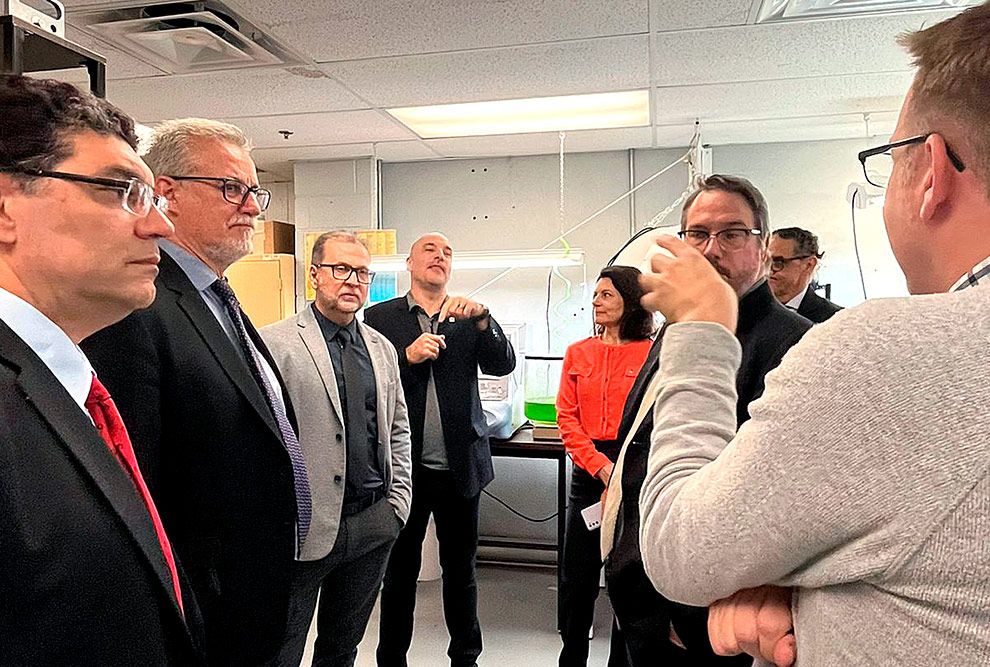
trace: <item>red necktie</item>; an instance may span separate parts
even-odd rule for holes
[[[174,590],[180,610],[184,613],[181,594],[174,556],[162,523],[152,498],[140,472],[133,448],[124,424],[116,407],[107,390],[94,374],[90,391],[85,404],[102,438],[129,475],[146,506],[171,575]]]

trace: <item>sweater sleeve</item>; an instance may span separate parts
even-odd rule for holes
[[[576,376],[573,371],[574,358],[574,346],[570,346],[565,353],[556,401],[557,421],[560,436],[567,452],[578,466],[594,477],[610,460],[595,448],[594,443],[582,425]]]
[[[681,603],[704,606],[744,588],[770,584],[818,587],[879,575],[920,542],[915,516],[898,510],[908,498],[904,480],[882,472],[885,461],[898,456],[898,440],[871,424],[872,411],[883,410],[899,380],[895,375],[878,384],[875,364],[866,363],[871,352],[863,345],[855,356],[848,353],[849,340],[829,322],[814,329],[785,358],[779,369],[768,374],[764,398],[752,404],[752,417],[734,438],[735,376],[740,357],[739,343],[727,330],[715,324],[687,323],[670,326],[661,355],[661,389],[655,408],[651,451],[640,499],[640,539],[645,570],[662,595]],[[876,331],[860,320],[859,330]]]

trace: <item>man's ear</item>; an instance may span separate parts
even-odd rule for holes
[[[23,186],[10,176],[5,174],[0,174],[0,244],[13,244],[16,240],[16,220],[12,210],[15,196],[23,193]]]
[[[168,201],[169,205],[169,212],[174,213],[178,212],[177,191],[175,187],[175,181],[165,176],[160,176],[156,178],[154,188],[155,194],[165,197]]]
[[[953,186],[953,180],[957,175],[948,156],[948,150],[942,137],[937,134],[931,134],[926,141],[924,148],[924,163],[920,166],[924,171],[922,183],[924,188],[921,208],[919,212],[920,218],[924,223],[937,223],[940,211],[948,202]]]

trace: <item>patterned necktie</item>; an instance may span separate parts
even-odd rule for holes
[[[139,493],[148,511],[161,549],[172,579],[173,588],[180,611],[184,613],[179,581],[174,556],[158,512],[140,471],[130,439],[119,413],[106,388],[94,375],[85,406],[105,443],[128,474]]]
[[[297,508],[298,549],[302,548],[311,523],[312,509],[312,500],[305,460],[296,435],[288,419],[282,402],[277,398],[267,375],[263,369],[257,352],[251,343],[244,322],[240,305],[232,289],[225,279],[219,279],[209,286],[222,300],[237,332],[238,340],[254,379],[261,389],[277,423],[292,464]]]
[[[346,460],[347,485],[351,495],[360,495],[364,493],[363,484],[371,466],[370,445],[368,441],[367,412],[365,405],[365,391],[362,372],[356,348],[351,339],[351,332],[341,327],[335,336],[341,347],[342,367],[345,391],[347,451]]]

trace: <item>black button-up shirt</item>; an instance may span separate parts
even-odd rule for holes
[[[381,462],[378,458],[377,392],[375,374],[367,348],[358,330],[356,319],[343,327],[329,320],[313,304],[312,308],[326,343],[333,367],[343,416],[346,424],[346,392],[341,345],[335,337],[341,328],[347,329],[358,356],[358,361],[362,370],[366,412],[367,437],[358,440],[370,448],[371,454],[370,459],[371,465],[363,480],[346,480],[345,501],[349,501],[363,495],[363,491],[381,488],[384,484]],[[355,439],[347,438],[349,448]]]

